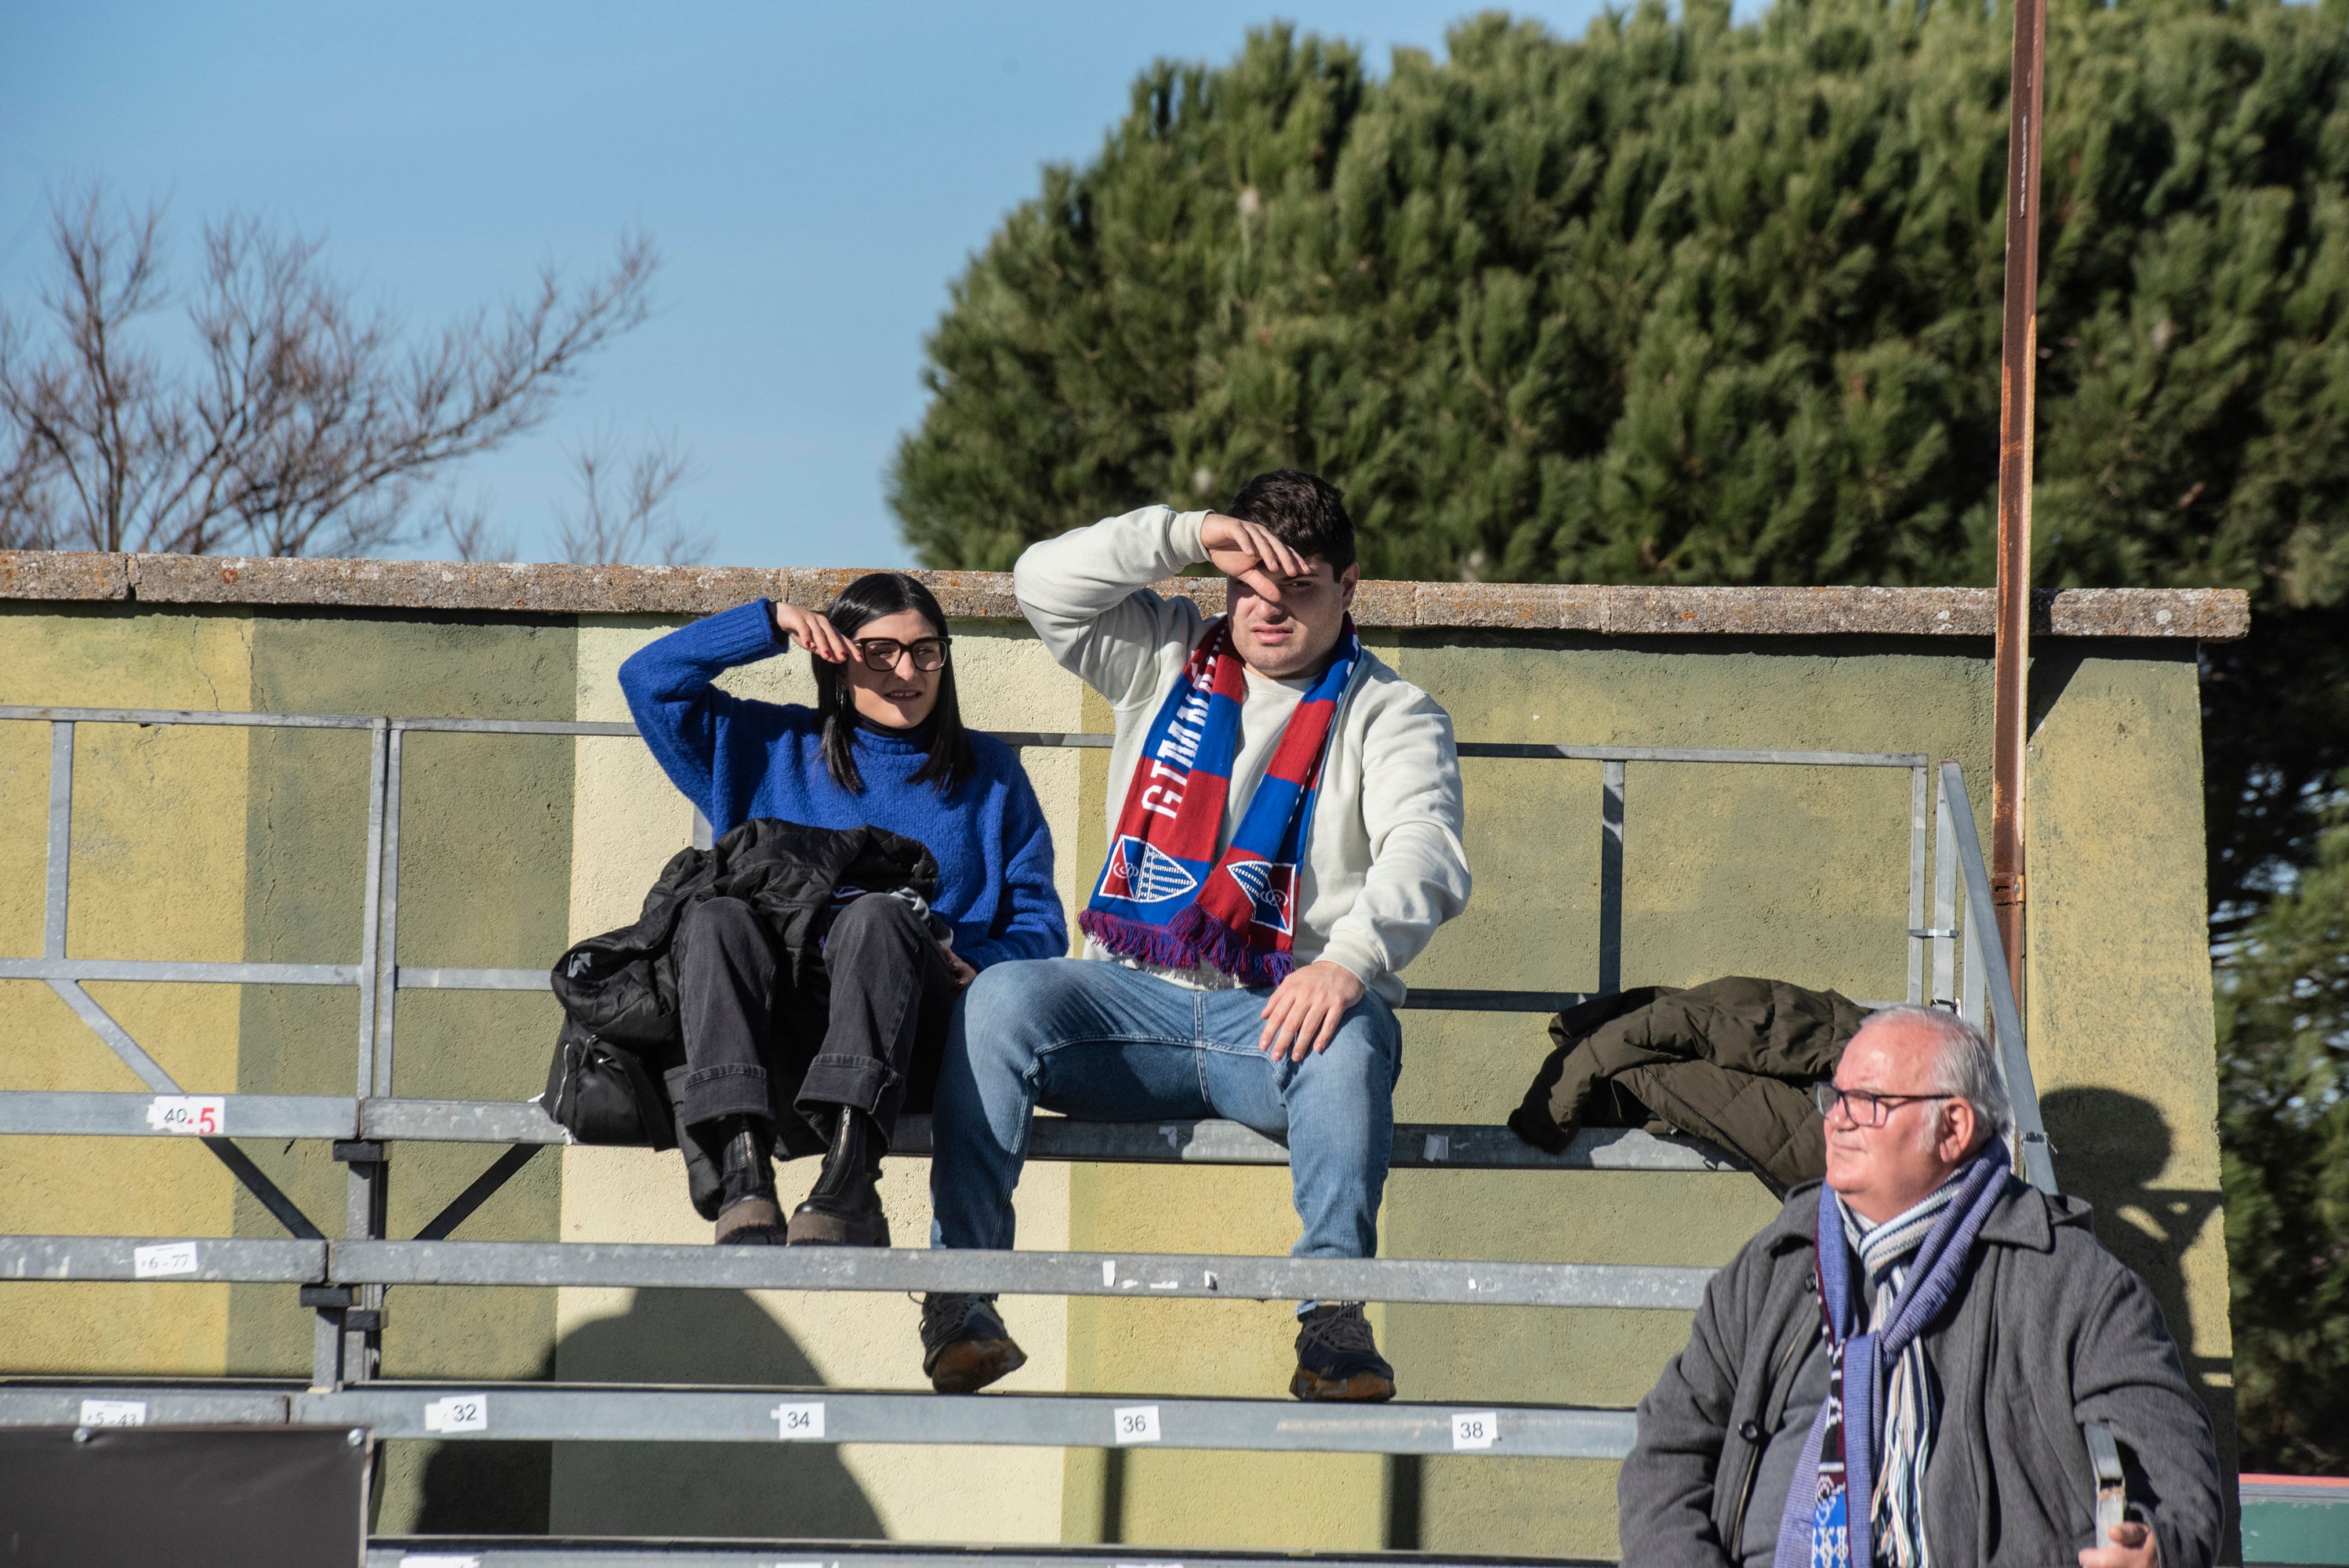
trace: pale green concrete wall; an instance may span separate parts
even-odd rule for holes
[[[2153,1284],[2223,1415],[2228,1348],[2201,868],[2199,720],[2190,644],[2044,639],[2033,679],[2031,1015],[2034,1059],[2064,1179],[2099,1204],[2099,1232]],[[397,1444],[385,1527],[481,1511],[522,1528],[626,1529],[1611,1554],[1613,1467],[1559,1460],[908,1449],[469,1449],[461,1463]],[[1373,645],[1451,708],[1463,739],[1920,751],[1961,760],[1987,812],[1988,644],[1953,639],[1372,631]],[[358,738],[90,730],[79,799],[76,951],[180,957],[323,958],[356,950],[365,760]],[[617,662],[675,619],[8,607],[0,621],[8,700],[618,718]],[[1632,765],[1627,784],[1625,983],[1756,973],[1881,998],[1905,990],[1908,774]],[[570,939],[623,923],[688,827],[688,810],[636,742],[414,739],[401,951],[412,964],[541,965]],[[919,1387],[914,1306],[893,1296],[394,1291],[388,1348],[393,1372]],[[1472,760],[1464,766],[1476,899],[1406,976],[1419,985],[1587,988],[1596,979],[1599,766]],[[1387,1254],[1717,1264],[1775,1208],[1744,1175],[1402,1173],[1390,1184]],[[1408,1399],[1633,1402],[1686,1333],[1684,1315],[1404,1307],[1376,1314]],[[10,1367],[258,1371],[306,1365],[308,1321],[278,1291],[2,1285],[0,1335]],[[1292,1329],[1279,1305],[1050,1299],[1005,1304],[1033,1359],[1013,1387],[1278,1397]],[[1035,1247],[1283,1252],[1297,1233],[1283,1171],[1035,1166],[1021,1193],[1023,1243]],[[108,1000],[191,1087],[347,1093],[356,1013],[347,995],[116,986]],[[27,1230],[267,1233],[200,1149],[146,1141],[0,1140],[0,1204]],[[460,1234],[700,1241],[675,1156],[576,1148],[541,1161]],[[402,1091],[522,1098],[538,1088],[554,1016],[543,998],[409,996],[401,999]],[[1398,1112],[1408,1119],[1494,1122],[1516,1103],[1547,1044],[1540,1017],[1409,1013]],[[956,625],[966,711],[986,727],[1105,730],[1108,717],[1014,623]],[[47,733],[0,726],[0,946],[36,952]],[[0,985],[8,1088],[134,1086],[44,989]],[[1102,858],[1102,753],[1030,755],[1072,911]],[[485,1161],[481,1150],[398,1150],[394,1233],[407,1233]],[[342,1216],[341,1176],[316,1148],[253,1150],[332,1232]],[[895,1161],[885,1195],[903,1242],[927,1229],[926,1164]],[[804,697],[803,659],[743,673],[740,690]]]
[[[2044,646],[2033,670],[2028,844],[2029,1033],[2033,1068],[2061,1184],[2095,1206],[2097,1236],[2151,1284],[2217,1421],[2231,1470],[2234,1442],[2229,1301],[2217,1132],[2213,1002],[2204,936],[2206,913],[2198,672],[2190,649],[2085,642]]]
[[[567,944],[574,748],[569,738],[414,733],[404,738],[398,914],[398,961],[418,965],[541,967]],[[564,720],[573,717],[575,630],[568,619],[263,614],[251,621],[253,704],[262,710]],[[369,751],[364,732],[254,731],[248,818],[247,956],[254,961],[350,963],[362,946]],[[405,992],[398,996],[393,1043],[396,1091],[422,1098],[523,1099],[541,1089],[560,1013],[546,995]],[[387,1377],[544,1377],[556,1326],[554,1292],[401,1287],[387,1297],[383,1372]],[[401,1443],[388,1447],[378,1522],[384,1530],[543,1528],[551,1460],[547,1445]],[[355,1088],[357,1013],[355,989],[244,987],[239,1088],[251,1093],[350,1094]],[[291,1286],[235,1286],[229,1344],[232,1371],[305,1377],[312,1360],[312,1324]],[[487,1167],[498,1150],[413,1142],[391,1148],[388,1233],[409,1236]],[[554,1240],[557,1234],[561,1183],[555,1160],[543,1153],[464,1223],[461,1240]],[[343,1228],[347,1177],[323,1142],[250,1145],[254,1159],[331,1234]],[[283,1233],[255,1201],[238,1194],[237,1234]]]
[[[233,961],[243,958],[247,737],[242,730],[78,726],[68,953],[79,955]],[[0,700],[20,705],[243,707],[249,691],[249,624],[240,618],[0,605]],[[201,1145],[175,1140],[0,1138],[0,1212],[10,1228],[33,1233],[222,1235],[231,1225],[233,1180]],[[0,1284],[0,1370],[219,1374],[224,1369],[230,1292],[225,1285]],[[222,1093],[237,1087],[237,995],[231,986],[91,984],[89,993],[190,1092]],[[42,949],[51,738],[47,723],[0,723],[0,952],[36,955]],[[43,983],[6,980],[0,987],[0,1088],[138,1092],[142,1083]]]

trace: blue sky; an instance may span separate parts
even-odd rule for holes
[[[921,340],[946,304],[947,284],[1007,211],[1037,190],[1041,164],[1089,160],[1124,106],[1130,80],[1156,57],[1223,62],[1274,15],[1363,46],[1381,73],[1394,45],[1441,51],[1445,26],[1474,5],[1391,0],[1272,5],[1198,0],[1182,6],[729,4],[297,5],[233,0],[176,5],[19,3],[0,6],[0,301],[21,312],[47,254],[44,224],[50,192],[95,177],[130,198],[163,197],[183,242],[209,218],[237,208],[326,239],[334,268],[420,326],[522,287],[543,260],[592,266],[630,225],[648,231],[664,254],[659,314],[593,365],[587,387],[537,433],[457,475],[460,493],[484,500],[527,559],[552,554],[550,505],[571,494],[564,449],[604,428],[634,441],[650,429],[674,430],[698,460],[681,512],[717,539],[712,560],[748,566],[910,564],[884,498],[883,473],[898,436],[921,418]],[[1513,8],[1578,36],[1600,8],[1591,0]]]

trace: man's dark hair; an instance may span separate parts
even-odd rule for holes
[[[1322,557],[1339,576],[1357,561],[1354,526],[1343,504],[1342,492],[1319,476],[1293,469],[1280,469],[1257,475],[1243,485],[1228,509],[1228,516],[1260,525],[1301,555]]]
[[[853,643],[859,629],[874,620],[909,609],[919,613],[941,639],[948,636],[944,611],[927,587],[902,572],[867,573],[848,584],[823,611],[837,633]],[[926,726],[931,731],[927,757],[912,781],[933,783],[941,794],[950,797],[958,785],[976,771],[977,760],[961,717],[950,646],[947,661],[941,670],[937,698]],[[852,745],[858,720],[846,680],[838,667],[811,654],[822,727],[822,749],[829,773],[842,789],[860,794],[864,786]]]

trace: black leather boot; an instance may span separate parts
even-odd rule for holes
[[[807,1200],[794,1211],[788,1226],[789,1243],[887,1247],[890,1243],[888,1228],[876,1187],[880,1163],[886,1151],[885,1140],[871,1117],[854,1108],[843,1106],[819,1177]]]
[[[722,1132],[720,1207],[716,1220],[715,1239],[720,1244],[784,1244],[787,1234],[776,1193],[771,1164],[772,1128],[764,1119],[746,1116],[728,1119]]]

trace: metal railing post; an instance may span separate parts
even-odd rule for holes
[[[44,928],[44,955],[52,958],[67,958],[75,723],[53,720]]]
[[[1955,941],[1952,934],[1958,924],[1955,898],[1956,869],[1946,788],[1937,779],[1935,788],[1935,829],[1933,887],[1931,999],[1937,1002],[1953,1002],[1957,996],[1954,975]]]
[[[1599,906],[1599,961],[1596,990],[1604,995],[1620,991],[1624,885],[1625,762],[1610,758],[1603,763]]]
[[[1927,769],[1922,764],[1912,769],[1910,820],[1910,865],[1908,923],[1909,929],[1907,1000],[1913,1005],[1925,1001],[1926,946],[1930,938],[1920,934],[1924,928],[1928,808]]]

